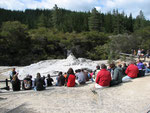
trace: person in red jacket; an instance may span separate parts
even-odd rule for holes
[[[75,85],[75,76],[74,72],[72,68],[69,68],[69,69],[67,73],[68,74],[67,79],[67,87],[74,87]]]
[[[124,77],[123,76],[122,81],[125,82],[132,80],[130,79],[137,78],[138,72],[139,74],[139,69],[138,68],[134,63],[134,61],[131,61],[129,66],[127,68],[125,72],[125,73],[128,75]]]
[[[110,85],[111,77],[111,73],[105,68],[107,68],[105,64],[101,64],[101,69],[98,73],[96,79],[95,83],[96,81],[95,88],[101,88],[108,87]]]

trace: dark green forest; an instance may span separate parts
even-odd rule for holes
[[[146,50],[150,49],[150,21],[145,19],[145,17],[142,11],[140,11],[136,18],[133,18],[131,13],[128,17],[124,12],[120,13],[115,9],[111,12],[105,13],[99,12],[94,8],[88,12],[80,12],[72,11],[60,8],[58,8],[56,4],[52,10],[44,9],[38,9],[34,10],[30,9],[26,9],[25,11],[15,11],[0,9],[0,65],[28,65],[37,62],[41,60],[67,58],[67,51],[71,50],[76,57],[81,57],[88,58],[93,60],[108,59],[113,59],[117,58],[120,52],[131,53],[131,50],[135,49],[142,48]]]

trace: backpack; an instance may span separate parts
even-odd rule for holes
[[[26,80],[22,81],[24,82],[24,89],[26,89],[27,90],[32,88],[32,81],[30,80]]]

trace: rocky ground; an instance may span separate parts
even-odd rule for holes
[[[21,91],[17,92],[9,91],[2,91],[0,94],[0,113],[147,113],[150,109],[150,76],[135,79],[131,82],[121,84],[115,87],[108,88],[100,90],[96,90],[96,92],[92,93],[91,89],[94,85],[94,83],[90,82],[87,83],[87,85],[75,87],[74,88],[60,87],[55,87],[55,86],[47,88],[45,91],[41,91],[39,92],[31,90],[29,91]]]

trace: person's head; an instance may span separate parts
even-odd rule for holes
[[[143,63],[145,64],[143,65],[147,67],[147,63]]]
[[[16,68],[13,68],[12,70],[12,74],[15,75],[16,73]]]
[[[130,61],[129,64],[130,65],[131,64],[135,64],[135,62],[134,61]]]
[[[41,74],[39,73],[37,73],[37,78],[41,78]]]
[[[142,63],[142,61],[140,60],[138,60],[137,63]]]
[[[101,64],[101,69],[106,69],[108,67],[104,64]]]
[[[126,67],[127,66],[126,63],[123,63],[123,67]]]
[[[50,78],[50,74],[49,75],[48,73],[47,78]]]
[[[30,75],[31,80],[32,79],[32,75]]]
[[[74,72],[72,68],[69,68],[67,72],[69,74],[73,74],[74,76]]]
[[[78,69],[78,72],[81,72],[81,69]]]
[[[13,73],[16,69],[14,68],[12,69]]]
[[[43,76],[43,80],[44,79],[47,77]]]
[[[115,68],[115,64],[113,62],[111,65],[110,63],[110,68],[113,69]]]
[[[118,67],[122,68],[122,65],[120,64],[119,63]]]
[[[81,69],[82,72],[84,72],[84,69]]]
[[[62,74],[62,72],[59,72],[58,76],[61,76]]]
[[[100,66],[98,65],[97,64],[96,69],[100,69]]]
[[[77,70],[76,68],[75,73],[78,73],[78,69]]]

